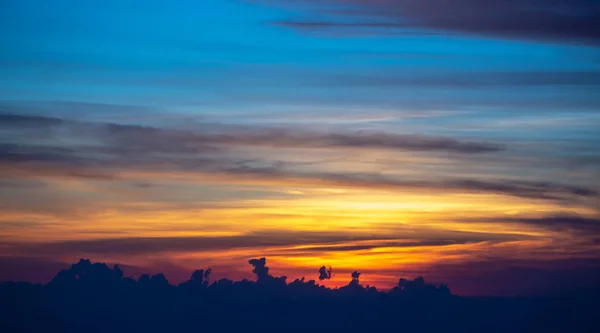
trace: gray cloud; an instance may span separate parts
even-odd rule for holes
[[[141,120],[155,117],[165,113],[159,109],[145,106],[82,102],[70,101],[5,101],[0,101],[0,112],[3,116],[14,115],[14,121],[22,124],[25,121],[35,125],[40,123],[55,124],[58,120],[59,124],[65,122],[60,118],[65,117],[69,119],[86,119],[123,120]]]
[[[298,250],[279,251],[278,255],[285,255],[300,251],[301,252],[343,252],[368,250],[385,247],[392,247],[397,248],[402,247],[441,246],[474,243],[493,240],[493,241],[497,241],[498,236],[493,236],[483,233],[479,236],[475,235],[471,236],[463,235],[464,239],[433,239],[413,240],[395,241],[373,242],[369,243],[368,241],[363,244],[351,245],[345,245],[345,244],[329,246],[321,246],[303,247]],[[503,240],[509,240],[513,238],[506,235],[502,235]]]
[[[318,174],[300,175],[304,179],[310,178],[320,180],[326,183],[344,186],[370,187],[394,190],[409,189],[417,189],[433,191],[442,191],[446,190],[463,191],[474,193],[492,193],[525,198],[554,200],[567,199],[571,197],[598,197],[598,192],[594,189],[551,182],[542,182],[519,180],[506,180],[502,179],[485,181],[472,179],[438,180],[434,181],[424,180],[407,180],[388,177],[373,173],[351,174],[342,174],[322,173]]]
[[[186,252],[209,251],[240,248],[256,248],[289,246],[309,244],[323,244],[350,241],[371,240],[372,236],[357,235],[327,232],[318,233],[308,232],[281,232],[258,232],[237,236],[208,237],[179,237],[145,238],[123,238],[69,241],[26,245],[22,244],[11,244],[14,248],[24,253],[34,254],[45,253],[51,255],[94,254],[123,254],[130,255],[165,252]],[[388,239],[393,238],[390,236],[377,239]]]
[[[25,115],[5,113],[0,115],[0,119],[3,127],[17,127],[21,126],[32,127],[41,127],[56,126],[65,124],[64,120],[58,118],[41,116]]]
[[[33,227],[38,227],[55,226],[59,223],[40,221],[0,221],[0,228],[5,229],[29,229]]]
[[[43,182],[35,180],[19,179],[17,180],[0,178],[0,189],[6,188],[13,189],[39,189],[45,187],[45,185]]]
[[[166,129],[148,126],[126,125],[110,123],[87,123],[67,122],[61,119],[44,117],[24,116],[9,114],[0,114],[0,122],[10,126],[33,127],[66,124],[76,133],[86,136],[92,135],[110,145],[113,150],[120,149],[122,153],[133,153],[137,151],[148,151],[170,153],[196,153],[213,150],[220,146],[228,145],[282,147],[289,148],[325,148],[329,147],[350,148],[372,148],[415,151],[445,151],[468,154],[504,151],[503,145],[484,142],[462,141],[451,138],[440,138],[417,135],[407,135],[383,133],[354,132],[340,133],[328,133],[272,128],[258,128],[234,126],[214,126],[210,124],[199,125],[197,130]]]
[[[0,114],[0,134],[4,129],[13,135],[0,136],[0,168],[8,175],[30,174],[51,176],[55,175],[102,180],[119,180],[121,171],[179,171],[223,174],[227,176],[294,183],[299,186],[320,184],[340,186],[399,190],[414,189],[426,191],[464,191],[472,193],[492,193],[532,199],[565,200],[598,196],[596,189],[552,182],[498,179],[410,179],[371,172],[357,173],[325,172],[294,168],[294,162],[273,161],[245,158],[242,153],[230,154],[231,148],[252,147],[382,149],[425,152],[436,151],[469,154],[476,154],[502,151],[503,146],[486,142],[462,141],[450,138],[434,138],[425,136],[359,132],[345,133],[327,133],[293,130],[202,124],[194,129],[165,128],[104,123],[70,121],[57,118]]]
[[[517,223],[529,225],[560,232],[571,232],[585,236],[600,236],[600,219],[583,217],[577,215],[567,214],[559,214],[537,218],[519,217],[514,217],[504,218],[504,217],[485,219],[485,221],[488,221],[504,223]]]
[[[552,182],[520,181],[511,180],[499,181],[460,180],[452,181],[445,183],[450,187],[461,188],[474,191],[501,193],[526,198],[553,199],[558,199],[562,195],[569,195],[585,197],[598,197],[598,191],[580,186],[573,186]]]
[[[76,164],[78,159],[76,155],[77,150],[71,148],[51,146],[31,145],[27,145],[8,143],[0,143],[0,161],[7,162],[21,162],[34,161],[53,163],[67,162],[70,164]]]
[[[375,173],[345,173],[294,171],[285,167],[285,163],[245,160],[235,160],[219,157],[209,158],[181,156],[148,156],[124,155],[101,159],[87,156],[85,151],[81,156],[72,154],[69,150],[65,150],[63,155],[61,149],[49,149],[49,152],[38,152],[34,147],[18,146],[0,146],[0,166],[6,174],[17,175],[21,174],[54,175],[102,180],[118,180],[120,171],[127,170],[133,171],[139,170],[199,172],[222,174],[242,178],[267,181],[282,181],[299,186],[314,185],[330,185],[346,187],[373,188],[393,191],[410,189],[426,191],[463,191],[471,193],[491,193],[532,199],[555,200],[567,200],[575,198],[598,197],[598,192],[593,189],[580,186],[569,185],[553,182],[543,182],[499,179],[495,180],[460,179],[414,180]]]
[[[324,134],[299,131],[279,130],[268,130],[264,131],[251,131],[234,135],[215,136],[215,142],[221,144],[225,143],[242,145],[247,144],[263,145],[279,147],[299,147],[312,148],[329,147],[352,148],[382,148],[395,150],[434,151],[445,151],[471,154],[502,151],[504,147],[500,145],[482,142],[467,142],[449,138],[436,138],[414,135],[404,135],[381,133],[330,133]]]
[[[40,255],[40,253],[50,256],[83,255],[135,255],[155,253],[212,251],[243,248],[278,248],[272,255],[292,255],[296,252],[353,251],[371,249],[381,247],[399,247],[440,246],[491,241],[497,242],[528,239],[528,236],[505,234],[465,232],[448,230],[440,231],[429,235],[429,229],[419,228],[399,228],[395,234],[381,235],[355,234],[339,232],[281,231],[265,232],[257,232],[236,236],[163,237],[111,238],[107,239],[63,241],[47,243],[26,244],[20,243],[5,243],[1,245],[25,255]],[[295,249],[289,247],[300,245],[314,245],[306,247]]]
[[[330,16],[323,20],[286,20],[275,23],[301,29],[358,29],[375,29],[380,33],[394,33],[399,30],[414,29],[440,31],[452,31],[462,33],[497,36],[510,38],[599,43],[600,39],[600,10],[595,0],[554,0],[490,1],[458,0],[451,3],[441,0],[410,1],[406,0],[334,0],[326,4],[339,4],[338,10],[320,10],[320,18],[326,12]],[[320,4],[315,0],[303,0],[315,4]]]

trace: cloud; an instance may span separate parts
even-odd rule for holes
[[[539,225],[551,229],[559,231],[570,230],[586,233],[600,233],[600,219],[588,218],[572,215],[557,215],[537,219],[531,218],[525,219],[521,219],[518,221],[529,224]]]
[[[598,197],[598,191],[584,187],[567,185],[552,182],[534,181],[523,181],[515,180],[495,181],[461,180],[447,182],[448,187],[454,187],[458,189],[466,189],[466,190],[497,193],[526,198],[541,199],[559,199],[566,196],[593,197]]]
[[[169,129],[146,126],[115,124],[117,123],[90,123],[68,122],[64,119],[7,114],[0,114],[0,122],[14,131],[13,125],[21,128],[66,125],[74,132],[85,136],[94,136],[109,146],[113,153],[139,153],[147,151],[166,153],[196,153],[213,151],[222,146],[257,146],[295,148],[366,148],[408,151],[445,151],[457,153],[472,154],[497,152],[505,149],[502,145],[484,142],[462,141],[451,138],[440,138],[417,135],[359,132],[332,133],[275,128],[262,128],[220,125],[215,132],[215,126],[211,124],[197,124],[197,130]],[[102,151],[103,147],[95,147],[97,151]]]
[[[328,268],[324,266],[321,266],[319,270],[319,276],[318,278],[320,281],[327,280],[331,279],[332,275],[332,268],[330,267]]]
[[[453,239],[435,239],[437,236],[431,236],[432,239],[408,239],[400,240],[368,241],[354,242],[343,244],[330,245],[312,246],[304,246],[299,249],[300,251],[315,252],[345,252],[369,250],[378,248],[399,247],[443,246],[481,242],[486,241],[511,240],[511,237],[507,235],[495,235],[483,233],[479,234],[474,232],[471,236],[468,232],[461,235],[459,232],[448,232],[448,237],[458,237]],[[292,249],[287,252],[280,252],[281,254],[288,253],[290,254],[297,250]]]
[[[488,218],[484,221],[504,223],[517,223],[535,226],[538,227],[559,232],[572,232],[582,236],[600,236],[600,219],[584,217],[570,214],[557,214],[548,216],[535,218],[527,217],[508,217]]]
[[[276,24],[305,29],[370,29],[380,33],[395,33],[399,31],[438,31],[497,36],[505,38],[597,43],[600,41],[600,11],[595,0],[564,0],[484,1],[458,0],[451,3],[441,0],[412,1],[408,0],[335,0],[327,3],[340,5],[334,10],[320,9],[314,15],[325,19],[285,20]],[[320,4],[315,0],[303,0],[312,4]]]
[[[16,221],[5,220],[0,222],[0,228],[4,231],[14,229],[32,230],[30,228],[41,228],[51,226],[55,226],[59,225],[59,223],[43,221],[28,221],[30,220]]]
[[[260,249],[264,251],[270,250],[270,256],[288,257],[305,253],[342,252],[380,248],[405,248],[425,246],[443,246],[461,244],[487,242],[499,242],[532,239],[528,236],[497,233],[470,232],[394,226],[396,228],[384,234],[331,232],[288,231],[283,230],[275,232],[254,232],[242,235],[228,236],[158,237],[127,237],[81,240],[75,240],[39,243],[0,242],[0,246],[5,247],[7,251],[23,255],[56,257],[119,255],[129,256],[165,253],[190,253],[224,251],[239,249]]]
[[[0,143],[0,161],[7,162],[27,162],[29,161],[38,162],[36,161],[54,163],[67,162],[71,164],[75,164],[79,161],[75,154],[77,151],[71,148],[51,146],[31,145],[11,144],[13,143],[4,144]]]
[[[511,180],[501,179],[488,181],[472,179],[430,180],[410,180],[373,173],[336,174],[332,173],[315,173],[311,174],[289,174],[280,176],[289,179],[295,176],[305,182],[340,186],[394,190],[405,190],[409,189],[416,190],[445,192],[450,191],[460,191],[472,193],[487,193],[532,199],[551,200],[566,200],[579,197],[584,198],[598,196],[598,191],[589,188],[562,184],[558,183],[521,180]]]
[[[17,189],[38,189],[42,188],[46,186],[43,182],[35,180],[28,180],[20,179],[16,180],[8,179],[4,179],[0,178],[0,189],[6,188]]]
[[[267,258],[263,257],[259,259],[251,259],[247,262],[254,267],[253,271],[251,271],[257,275],[258,282],[259,281],[265,281],[270,276],[269,273],[269,269],[266,265],[266,259]]]
[[[61,119],[52,117],[38,116],[29,115],[9,114],[4,113],[0,115],[0,119],[3,127],[18,127],[22,126],[29,127],[46,127],[64,125],[65,121]]]
[[[34,146],[12,145],[0,145],[0,166],[6,174],[16,176],[26,174],[75,177],[96,180],[121,180],[119,175],[125,171],[151,170],[156,172],[171,171],[221,175],[235,179],[261,181],[265,184],[280,182],[296,186],[307,186],[322,185],[344,187],[368,188],[391,191],[408,190],[435,191],[442,192],[465,191],[471,193],[486,193],[541,200],[570,200],[576,198],[590,198],[598,196],[598,191],[585,187],[551,182],[502,179],[488,180],[466,179],[440,179],[432,180],[420,179],[416,180],[370,172],[352,173],[291,170],[285,167],[285,163],[256,160],[230,160],[232,158],[183,156],[154,156],[148,151],[140,156],[133,154],[112,154],[107,158],[92,157],[87,154],[91,151],[74,152],[74,150],[57,147],[42,148]]]
[[[213,138],[213,142],[217,144],[259,145],[279,147],[316,148],[338,147],[343,148],[375,148],[397,150],[420,151],[444,151],[471,154],[501,151],[505,149],[501,145],[481,142],[465,142],[449,138],[437,138],[415,135],[405,135],[381,133],[365,133],[361,132],[347,133],[320,133],[305,131],[279,130],[267,130],[260,131],[250,131],[239,134],[218,135]]]
[[[24,101],[4,100],[0,102],[0,114],[15,116],[14,122],[21,124],[28,122],[35,124],[60,125],[63,117],[68,119],[89,120],[120,121],[131,120],[139,122],[149,119],[166,118],[163,110],[146,106],[100,103],[81,102],[73,101]]]
[[[593,87],[600,86],[600,71],[566,71],[530,71],[508,72],[464,72],[459,75],[416,73],[391,75],[387,73],[372,76],[366,75],[346,75],[332,76],[321,80],[319,84],[327,85],[360,86],[370,87],[377,86],[391,87],[402,86],[413,87],[417,86],[426,87],[454,87],[471,88],[513,86],[589,86]]]
[[[0,129],[10,131],[11,135],[0,138],[0,169],[7,175],[17,178],[29,175],[74,177],[95,180],[120,180],[127,173],[142,171],[157,172],[180,172],[222,176],[231,178],[303,186],[319,185],[370,188],[394,191],[407,189],[438,192],[465,191],[471,193],[488,193],[533,199],[556,200],[597,197],[598,193],[594,188],[550,182],[490,178],[486,180],[440,177],[435,179],[411,178],[374,172],[339,172],[305,167],[292,161],[269,160],[270,155],[263,159],[255,157],[249,151],[254,148],[309,148],[314,150],[334,148],[376,150],[380,149],[421,152],[444,152],[460,154],[477,154],[499,152],[506,148],[500,144],[413,135],[359,132],[323,132],[270,128],[201,124],[193,129],[167,128],[109,123],[80,122],[43,117],[0,114]]]
[[[474,223],[495,223],[507,226],[510,224],[516,224],[554,233],[551,237],[558,240],[563,240],[566,238],[571,238],[572,248],[577,249],[577,244],[584,247],[580,250],[596,258],[600,253],[600,248],[596,245],[600,245],[600,220],[596,217],[586,217],[573,214],[553,214],[551,215],[537,217],[517,216],[487,217],[472,219],[461,220],[461,222]]]
[[[317,233],[305,232],[279,231],[281,232],[256,232],[244,235],[211,237],[212,236],[184,237],[143,237],[69,241],[34,244],[7,244],[22,252],[31,254],[40,253],[50,254],[56,256],[72,255],[73,253],[90,254],[116,254],[131,255],[166,252],[189,252],[210,251],[243,248],[258,248],[330,243],[372,239],[372,236],[355,235],[342,233],[324,232]]]

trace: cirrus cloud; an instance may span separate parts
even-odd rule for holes
[[[282,20],[276,24],[302,29],[373,29],[382,34],[410,29],[418,29],[428,31],[438,31],[497,36],[509,38],[594,43],[600,42],[600,8],[595,0],[554,0],[492,1],[459,0],[450,2],[441,0],[424,0],[420,1],[400,0],[336,0],[323,2],[312,0],[303,1],[312,4],[322,4],[323,8],[315,12],[315,18],[299,20]]]

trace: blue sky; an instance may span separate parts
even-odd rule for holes
[[[482,107],[506,101],[510,106],[497,106],[516,110],[561,108],[567,111],[585,111],[598,106],[595,88],[599,79],[590,77],[597,73],[599,52],[592,46],[530,41],[504,40],[453,33],[404,35],[348,34],[323,31],[303,31],[273,24],[278,21],[309,15],[310,11],[301,6],[289,8],[268,6],[269,2],[251,1],[182,1],[175,5],[162,1],[148,1],[141,7],[137,1],[109,1],[101,3],[89,1],[7,1],[4,5],[2,46],[3,99],[45,100],[62,99],[76,101],[160,106],[165,108],[192,107],[199,113],[208,108],[226,112],[231,108],[277,104],[282,109],[300,104],[312,107],[339,106],[371,106],[426,109],[436,107],[465,108]],[[475,77],[462,84],[465,78],[494,75],[485,85]],[[567,106],[557,105],[575,99],[582,101]],[[540,73],[553,76],[557,79],[536,78]],[[543,99],[538,107],[532,102]]]

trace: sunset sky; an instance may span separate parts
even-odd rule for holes
[[[265,255],[272,274],[316,279],[320,265],[332,266],[334,275],[328,287],[346,285],[353,270],[361,270],[361,283],[392,288],[400,277],[424,276],[428,281],[448,283],[454,292],[467,295],[513,295],[586,285],[600,276],[600,12],[596,0],[455,1],[429,0],[204,0],[200,1],[126,0],[9,0],[0,2],[0,279],[45,282],[60,269],[82,257],[126,266],[125,275],[162,271],[173,282],[185,280],[193,269],[212,267],[215,277],[254,278],[247,259]]]

